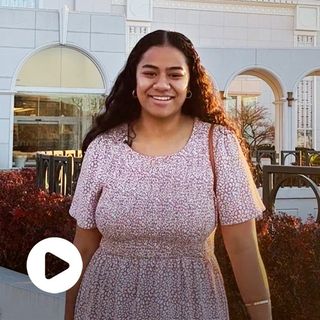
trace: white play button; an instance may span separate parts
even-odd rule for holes
[[[78,280],[80,278],[83,266],[81,255],[75,246],[70,242],[64,239],[56,237],[51,237],[38,242],[32,249],[29,254],[27,260],[27,270],[30,280],[41,290],[51,293],[60,293],[66,291],[72,287]],[[46,276],[46,264],[45,266],[46,256],[49,253],[66,262],[69,266],[66,270],[48,279]]]

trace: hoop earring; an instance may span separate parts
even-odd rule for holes
[[[186,99],[191,99],[192,95],[192,94],[191,90],[188,90],[186,95]]]
[[[137,98],[136,90],[134,89],[132,92],[132,96],[135,98]]]

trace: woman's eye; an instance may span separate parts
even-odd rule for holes
[[[149,77],[152,77],[156,75],[156,73],[154,72],[144,72],[143,74]]]
[[[170,76],[173,78],[179,78],[183,76],[180,74],[171,74]]]

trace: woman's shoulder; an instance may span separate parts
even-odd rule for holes
[[[88,148],[92,148],[99,149],[103,148],[104,149],[112,147],[117,144],[122,143],[125,138],[125,130],[126,123],[125,125],[124,123],[117,126],[99,134],[93,139]]]
[[[232,136],[235,134],[228,128],[220,124],[214,124],[213,127],[213,135],[214,139],[225,136]],[[212,124],[212,123],[207,122],[200,120],[199,119],[200,127],[203,131],[208,132]]]
[[[229,154],[233,154],[238,151],[238,146],[239,142],[237,136],[232,130],[225,126],[218,124],[214,124],[213,127],[212,141],[214,149],[217,150],[217,153],[221,153],[225,155]],[[200,129],[204,138],[208,142],[209,130],[212,124],[208,122],[200,121]]]

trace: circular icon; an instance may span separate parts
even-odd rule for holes
[[[64,239],[56,237],[51,237],[38,242],[29,253],[27,260],[27,271],[30,279],[33,283],[36,286],[40,289],[49,293],[61,293],[71,288],[78,280],[80,278],[83,266],[81,255],[75,246],[70,242]],[[46,257],[49,253],[54,256],[54,258],[62,260],[68,264],[68,268],[49,279],[46,276]]]

